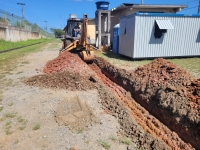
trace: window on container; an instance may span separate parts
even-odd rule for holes
[[[122,22],[120,25],[120,35],[126,34],[126,22]]]
[[[171,20],[156,20],[155,23],[155,29],[154,34],[155,38],[161,38],[166,32],[167,34],[167,30],[170,29],[174,29],[174,28],[171,22],[169,21]]]

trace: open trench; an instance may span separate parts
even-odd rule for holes
[[[138,69],[138,75],[140,75],[142,71],[146,76],[138,77],[137,75],[123,69],[119,69],[102,58],[96,57],[93,64],[86,64],[77,55],[67,52],[48,62],[44,68],[44,74],[32,77],[26,80],[25,83],[31,86],[41,86],[47,88],[60,88],[70,90],[84,90],[97,89],[99,93],[100,101],[106,112],[118,118],[118,121],[121,126],[121,132],[130,138],[139,148],[146,149],[163,149],[184,150],[199,149],[200,144],[199,139],[200,132],[199,121],[199,108],[198,101],[195,101],[195,96],[199,99],[200,93],[200,80],[190,83],[191,79],[193,79],[190,75],[164,60],[154,61],[153,60],[152,67],[146,66],[150,73],[145,72],[144,67]],[[187,87],[196,95],[190,95],[188,96],[194,98],[189,101],[186,95]],[[178,86],[176,87],[177,83],[183,83],[189,86],[183,88]],[[161,79],[163,83],[170,83],[170,87],[156,81]],[[160,62],[161,66],[157,66]]]
[[[190,144],[186,144],[185,142],[181,140],[177,134],[164,125],[157,119],[153,116],[132,98],[130,93],[128,93],[125,89],[109,79],[106,75],[102,73],[101,69],[95,64],[94,63],[90,65],[89,65],[91,69],[95,71],[99,79],[112,91],[119,101],[124,107],[122,108],[126,109],[123,111],[127,111],[131,118],[133,118],[136,122],[145,132],[150,133],[145,136],[150,136],[150,138],[154,137],[155,139],[159,139],[160,141],[159,145],[157,145],[155,141],[151,141],[147,144],[151,145],[153,143],[155,144],[155,148],[150,146],[151,149],[171,149],[175,150],[182,149],[188,150],[193,148]],[[131,137],[131,133],[130,130],[125,131],[127,136]],[[117,112],[117,110],[113,110],[114,114],[112,115],[117,116],[115,112]],[[111,110],[112,112],[112,107],[108,107],[109,112]],[[128,125],[133,127],[136,125],[132,124]],[[121,124],[123,127],[123,120]],[[115,107],[114,109],[119,109]],[[141,145],[145,143],[140,143]],[[129,122],[132,123],[134,122]]]

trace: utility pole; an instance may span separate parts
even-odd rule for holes
[[[199,1],[198,12],[199,15],[200,13],[200,0]]]
[[[24,5],[26,4],[22,3],[17,3],[17,4],[22,6],[22,19],[24,19]]]
[[[43,21],[46,22],[46,32],[47,30],[47,21]]]

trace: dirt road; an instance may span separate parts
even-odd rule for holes
[[[2,96],[0,116],[0,149],[4,150],[8,150],[47,149],[68,149],[71,147],[75,147],[76,149],[83,150],[91,149],[100,150],[104,149],[103,147],[115,150],[124,150],[128,147],[134,149],[135,145],[128,139],[119,134],[120,126],[116,118],[108,114],[103,110],[98,102],[100,100],[98,94],[97,90],[72,91],[61,89],[57,89],[36,87],[26,85],[23,81],[28,78],[37,75],[43,74],[43,68],[48,61],[58,57],[58,51],[61,47],[60,43],[48,43],[43,49],[43,51],[31,54],[19,60],[16,68],[8,74],[3,79],[6,86],[4,86]],[[85,122],[81,122],[81,125],[73,124],[73,121],[68,120],[68,123],[72,123],[72,127],[63,125],[67,122],[65,118],[75,114],[79,117],[81,117],[81,113],[87,114],[83,116],[89,117],[90,126]],[[64,111],[71,106],[68,112]]]
[[[46,45],[41,52],[32,54],[24,58],[18,63],[17,67],[4,78],[5,84],[4,89],[2,94],[3,98],[0,114],[0,149],[69,149],[73,147],[77,150],[93,149],[134,150],[139,148],[143,149],[184,150],[190,150],[194,147],[198,148],[198,122],[199,116],[194,114],[198,114],[199,85],[200,81],[195,79],[188,73],[163,59],[156,59],[147,65],[139,68],[134,71],[129,71],[120,69],[101,58],[96,57],[94,63],[89,65],[85,63],[75,54],[65,52],[58,56],[59,43],[54,42]],[[173,102],[167,104],[154,101],[167,101],[171,100]],[[182,107],[175,111],[166,108]],[[179,103],[174,103],[177,101],[176,97],[179,97]],[[195,105],[194,109],[189,104]],[[186,138],[183,133],[187,134]],[[191,112],[185,114],[186,111]],[[169,98],[166,97],[168,93]]]

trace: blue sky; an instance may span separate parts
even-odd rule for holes
[[[46,21],[47,21],[48,29],[49,32],[49,28],[63,28],[65,25],[70,13],[77,14],[77,16],[81,18],[85,12],[87,14],[89,18],[94,18],[94,15],[96,10],[96,6],[95,4],[96,0],[0,0],[0,9],[3,10],[7,11],[21,17],[22,16],[21,9],[22,8],[19,4],[18,6],[17,3],[25,3],[24,10],[24,15],[25,19],[32,23],[36,23],[37,24],[42,28],[44,29],[46,25]],[[188,14],[193,14],[197,13],[199,0],[169,0],[165,1],[157,0],[144,0],[144,4],[181,4],[188,5],[188,9],[182,11],[181,13]],[[142,0],[109,0],[110,4],[110,9],[114,8],[122,3],[133,3],[140,4]]]

